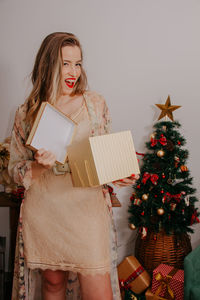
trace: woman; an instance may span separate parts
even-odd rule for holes
[[[116,261],[114,267],[111,260],[111,251],[110,236],[113,232],[112,227],[112,220],[110,212],[110,199],[107,191],[101,187],[89,188],[74,188],[72,184],[71,175],[69,171],[60,174],[55,155],[44,148],[34,152],[26,148],[25,144],[35,117],[42,102],[47,101],[53,105],[77,123],[77,130],[74,139],[78,141],[92,135],[101,135],[109,132],[110,120],[105,100],[94,92],[86,91],[87,81],[82,64],[82,50],[78,40],[73,34],[57,32],[49,35],[45,38],[38,52],[32,74],[33,88],[29,97],[16,113],[15,122],[12,137],[9,170],[16,182],[25,187],[25,199],[21,209],[19,236],[24,252],[20,249],[18,259],[25,257],[25,264],[30,271],[39,270],[42,275],[42,294],[44,300],[64,300],[66,296],[67,277],[69,272],[77,272],[81,289],[81,296],[83,300],[120,300],[116,271]],[[29,299],[27,286],[23,287],[17,296],[13,296],[13,300],[24,299]],[[118,183],[123,186],[134,182],[132,178]],[[24,276],[18,274],[19,281]]]

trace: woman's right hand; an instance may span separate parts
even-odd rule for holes
[[[49,169],[54,165],[56,161],[56,157],[53,153],[42,148],[40,149],[36,152],[34,157],[37,163],[43,166],[44,168]]]

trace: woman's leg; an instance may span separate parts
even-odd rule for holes
[[[62,271],[58,271],[46,270],[44,271],[42,271],[42,288],[43,300],[64,300],[66,299],[65,294],[66,296],[66,284],[67,276],[66,272]]]
[[[113,300],[111,284],[110,278],[110,274],[106,273],[105,275],[89,275],[85,276],[80,274],[78,275],[80,283],[82,299],[85,300]]]

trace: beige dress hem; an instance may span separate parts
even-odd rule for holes
[[[59,264],[58,265],[46,264],[38,262],[39,263],[35,262],[32,263],[30,262],[27,263],[28,268],[33,269],[31,270],[39,269],[43,271],[45,270],[49,270],[49,269],[53,271],[61,270],[62,271],[71,271],[79,273],[82,275],[94,275],[94,276],[98,274],[100,275],[104,275],[108,273],[110,273],[110,265],[106,267],[104,266],[99,266],[98,268],[94,267],[93,269],[91,266],[91,268],[84,266],[80,267],[80,266],[69,265],[65,265]]]

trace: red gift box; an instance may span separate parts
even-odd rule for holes
[[[160,264],[153,272],[152,291],[156,296],[160,296],[169,299],[183,300],[184,294],[184,271],[179,269],[175,269],[174,267],[164,264]]]

